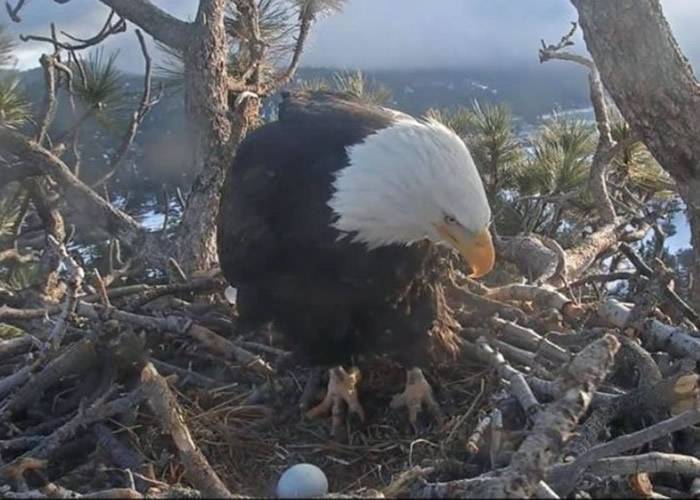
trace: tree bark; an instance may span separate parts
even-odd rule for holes
[[[700,307],[700,142],[696,141],[700,130],[700,85],[694,76],[688,61],[682,53],[664,17],[659,0],[571,0],[579,14],[579,20],[587,46],[595,61],[605,86],[631,128],[642,140],[657,160],[675,178],[680,193],[687,205],[693,242],[695,267],[693,274],[693,303]]]
[[[184,52],[185,72],[185,105],[191,129],[191,136],[195,166],[198,175],[192,186],[177,236],[176,247],[177,258],[186,272],[209,269],[218,265],[216,238],[216,220],[219,206],[220,192],[226,169],[233,158],[236,147],[247,131],[248,118],[257,114],[258,99],[246,99],[229,115],[227,62],[228,44],[224,22],[227,0],[201,0],[190,41]]]
[[[691,278],[691,302],[695,307],[696,311],[700,306],[700,190],[700,184],[694,187],[689,189],[684,198],[688,208],[688,216],[691,232],[691,237],[693,252],[693,266]]]

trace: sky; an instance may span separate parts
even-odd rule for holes
[[[347,69],[465,67],[502,65],[537,64],[537,51],[541,37],[549,42],[558,40],[577,16],[568,0],[348,0],[343,12],[322,18],[315,27],[301,63],[308,66],[329,66]],[[90,36],[100,28],[108,10],[97,0],[73,0],[63,5],[47,0],[31,0],[21,13],[22,23],[13,24],[4,10],[0,16],[0,23],[9,25],[14,34],[48,34],[50,21],[55,21],[58,29],[79,36]],[[696,65],[700,65],[700,0],[661,0],[664,11],[683,50]],[[124,70],[141,72],[142,61],[132,28],[126,33],[110,38],[105,47],[120,50],[119,62]],[[194,16],[197,0],[153,0],[172,14],[187,20]],[[39,43],[20,43],[17,53],[21,69],[37,66],[38,56],[47,48]],[[579,37],[578,50],[586,50]]]
[[[348,0],[343,12],[322,18],[315,26],[302,59],[302,66],[328,66],[343,69],[414,68],[473,68],[506,65],[537,65],[540,39],[555,43],[577,18],[576,12],[568,0]],[[49,22],[54,21],[59,29],[81,37],[93,36],[105,21],[108,10],[97,0],[72,0],[62,5],[49,0],[29,0],[21,14],[22,23],[12,24],[4,9],[0,15],[0,24],[8,24],[12,34],[49,34]],[[682,49],[698,69],[700,61],[700,0],[661,0],[664,12]],[[104,45],[106,49],[120,49],[118,64],[126,71],[142,73],[143,61],[131,25],[127,32],[110,38]],[[49,50],[45,44],[20,42],[17,52],[19,69],[25,69],[37,66],[40,53]],[[172,14],[186,20],[194,18],[197,0],[151,0]],[[679,233],[672,242],[674,247],[686,246],[689,239],[687,227],[678,219]],[[585,53],[585,46],[579,33],[575,50]],[[157,62],[160,54],[153,47],[150,52]]]

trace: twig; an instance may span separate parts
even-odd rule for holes
[[[59,256],[66,275],[65,281],[67,285],[68,289],[62,311],[47,338],[47,342],[41,354],[45,355],[45,349],[49,349],[56,350],[61,344],[66,330],[69,317],[75,312],[78,301],[78,295],[81,291],[84,275],[84,271],[70,255],[63,244],[58,242],[49,234],[47,238],[49,244],[56,248],[56,252]]]
[[[39,121],[39,128],[36,135],[36,140],[39,145],[43,145],[46,139],[47,133],[50,126],[54,119],[57,107],[56,88],[56,76],[53,57],[43,53],[40,59],[40,62],[44,72],[46,94],[41,118]]]
[[[489,344],[487,339],[483,337],[477,340],[475,352],[482,360],[486,362],[496,370],[499,376],[509,382],[511,391],[523,408],[527,415],[532,416],[539,410],[540,406],[522,374],[518,371],[511,367],[509,363],[504,359],[503,355],[495,351]]]
[[[698,327],[700,328],[700,315],[685,301],[673,290],[666,284],[664,288],[664,294],[672,303]],[[629,260],[635,267],[639,273],[648,278],[653,278],[655,275],[654,271],[646,264],[642,258],[631,246],[626,243],[620,243],[620,250]]]
[[[544,480],[545,470],[560,456],[564,443],[577,424],[578,420],[586,411],[596,388],[605,378],[612,367],[615,354],[619,347],[619,343],[613,335],[607,335],[588,346],[576,356],[559,380],[560,385],[567,388],[561,398],[549,405],[535,416],[533,429],[513,457],[507,472],[502,475],[502,480],[492,492],[498,497],[502,497],[501,492],[507,496],[528,497],[534,494],[540,481]]]
[[[603,274],[595,274],[587,276],[569,284],[567,288],[577,288],[592,283],[604,283],[612,281],[625,280],[631,280],[636,276],[635,273],[627,272],[613,272],[615,273]],[[562,287],[558,290],[561,291]]]
[[[495,407],[492,411],[478,422],[474,430],[467,440],[465,447],[470,454],[477,454],[480,448],[480,443],[485,433],[491,426],[493,421],[498,420],[502,418],[500,410]]]
[[[13,338],[6,340],[0,340],[0,360],[7,359],[29,351],[32,347],[36,347],[40,345],[37,339],[31,335],[27,334],[20,337]]]
[[[41,441],[39,445],[27,452],[10,463],[0,467],[0,477],[16,480],[22,476],[27,467],[28,462],[34,464],[36,460],[43,461],[49,458],[60,446],[64,442],[74,436],[80,428],[91,424],[129,411],[143,400],[145,393],[140,387],[125,396],[111,401],[107,401],[113,392],[109,391],[84,410],[80,409],[74,417]]]
[[[207,291],[220,288],[223,283],[217,278],[197,278],[185,283],[178,283],[159,285],[148,285],[144,284],[130,285],[117,288],[108,289],[107,294],[108,298],[113,300],[131,295],[137,295],[126,306],[130,309],[134,309],[161,296],[178,293]],[[44,309],[18,309],[3,305],[0,309],[0,320],[6,321],[35,319],[60,313],[63,308],[59,305],[48,306]],[[92,303],[99,300],[99,294],[82,297],[81,302]]]
[[[698,375],[685,373],[669,378],[648,386],[643,386],[626,394],[619,396],[606,405],[601,406],[591,414],[578,431],[577,435],[570,441],[567,447],[567,457],[572,458],[583,455],[585,451],[598,442],[598,438],[610,422],[622,415],[642,415],[650,411],[659,410],[669,411],[675,408],[681,408],[694,403],[697,396],[697,389]]]
[[[68,38],[79,43],[75,44],[71,44],[60,42],[54,38],[50,38],[34,35],[20,35],[20,39],[25,42],[32,41],[46,42],[51,43],[57,47],[64,50],[73,52],[83,50],[99,44],[107,38],[108,36],[126,31],[126,23],[124,19],[120,17],[115,24],[111,24],[115,13],[113,9],[108,16],[106,21],[100,31],[93,37],[86,39],[82,39],[72,36],[62,30],[61,34]]]
[[[94,270],[94,279],[99,298],[102,306],[106,307],[110,307],[111,305],[105,284],[105,283],[96,267]]]
[[[142,369],[141,378],[144,393],[148,403],[155,415],[160,419],[160,423],[164,431],[170,434],[185,468],[185,473],[194,486],[208,496],[220,498],[232,498],[233,496],[218,476],[194,442],[184,422],[181,408],[167,383],[150,362]]]
[[[161,372],[167,374],[172,374],[177,375],[179,379],[178,382],[182,384],[190,383],[197,386],[207,389],[211,389],[217,386],[217,382],[196,372],[183,368],[155,359],[151,359],[151,363]]]
[[[273,368],[261,358],[238,346],[208,329],[200,325],[192,324],[187,330],[187,334],[201,342],[212,351],[220,353],[226,357],[235,359],[246,367],[265,375],[270,375],[274,373]]]
[[[27,0],[18,0],[17,4],[13,8],[9,2],[5,2],[6,9],[10,18],[13,22],[17,23],[21,22],[21,18],[19,17],[19,13],[25,4]]]
[[[3,414],[15,414],[27,408],[41,397],[44,391],[68,375],[82,373],[96,365],[98,359],[94,344],[90,339],[84,339],[74,345],[48,364],[17,391],[3,408]],[[30,372],[37,367],[33,364],[26,366],[21,371],[27,368]]]
[[[696,424],[700,421],[700,410],[693,409],[633,433],[623,435],[609,442],[598,445],[590,449],[572,463],[558,465],[549,470],[547,479],[550,484],[554,485],[554,489],[562,496],[567,495],[574,487],[579,478],[591,464],[609,456],[621,454],[631,449],[639,448],[645,444],[666,435]]]
[[[114,308],[105,308],[96,304],[91,304],[80,302],[77,309],[77,313],[92,319],[100,320],[113,319],[126,322],[136,326],[163,331],[170,331],[190,336],[203,344],[209,349],[230,359],[234,359],[246,367],[265,375],[270,375],[275,372],[270,365],[261,358],[238,346],[205,327],[194,323],[187,318],[172,315],[159,318],[131,313]]]
[[[590,69],[594,67],[593,61],[583,56],[563,51],[564,48],[575,44],[571,40],[578,26],[576,22],[572,22],[572,29],[564,35],[556,45],[552,44],[548,45],[541,39],[541,47],[539,52],[540,62],[541,63],[554,59],[569,61],[578,63]]]
[[[488,297],[498,300],[532,301],[541,308],[553,308],[561,311],[567,319],[578,319],[583,315],[584,311],[581,307],[576,305],[568,298],[554,289],[544,286],[523,285],[515,284],[491,289],[488,294]]]
[[[565,363],[571,361],[571,354],[531,329],[523,327],[514,323],[505,321],[499,318],[492,318],[491,323],[495,328],[497,335],[499,335],[506,341],[514,345],[543,355],[554,362]]]
[[[502,317],[511,320],[525,322],[528,316],[519,308],[490,297],[484,297],[474,293],[465,287],[455,286],[449,288],[449,300],[459,305],[467,304],[471,306],[470,310],[464,319],[468,321],[472,321],[476,318],[491,316],[497,314]]]
[[[188,278],[186,274],[180,265],[173,257],[168,259],[167,263],[169,274],[174,278],[173,281],[177,283],[183,283],[187,282]]]
[[[22,368],[8,376],[0,380],[0,398],[4,397],[14,389],[26,383],[31,375],[33,368],[33,364],[26,364]]]
[[[93,189],[100,186],[115,175],[125,156],[134,141],[138,128],[153,106],[158,103],[163,92],[154,99],[151,98],[152,62],[143,36],[140,30],[136,28],[135,32],[138,39],[145,62],[144,88],[139,106],[133,113],[125,134],[115,154],[111,159],[105,174],[92,184]]]

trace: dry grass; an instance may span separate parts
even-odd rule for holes
[[[391,410],[388,404],[393,394],[402,391],[406,373],[397,365],[383,359],[371,362],[363,367],[364,378],[361,387],[361,399],[367,414],[365,425],[354,419],[347,422],[348,440],[334,440],[329,437],[330,419],[307,420],[298,409],[298,401],[310,371],[302,368],[287,372],[278,381],[278,390],[265,405],[245,404],[253,392],[248,384],[233,382],[215,390],[183,389],[177,394],[185,410],[185,421],[195,439],[216,471],[233,492],[245,495],[272,496],[278,478],[286,468],[301,462],[312,463],[322,468],[328,477],[331,491],[338,493],[360,492],[364,489],[381,489],[387,486],[396,475],[417,464],[448,459],[464,459],[466,455],[464,444],[479,414],[488,404],[488,394],[492,381],[488,371],[468,363],[458,363],[429,371],[428,375],[447,418],[441,426],[422,414],[424,427],[418,435],[414,434],[404,411]],[[132,442],[155,464],[164,440],[152,433],[153,426],[146,423],[136,431]],[[157,477],[165,483],[178,484],[183,472],[177,465],[174,453],[173,460],[163,466]],[[231,366],[231,372],[238,372],[237,367]]]

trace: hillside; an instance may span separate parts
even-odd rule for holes
[[[390,89],[393,95],[392,106],[418,116],[430,108],[448,108],[462,105],[469,106],[476,100],[480,102],[506,102],[511,106],[522,131],[528,130],[540,117],[558,109],[574,109],[589,106],[586,75],[573,65],[545,65],[521,67],[448,69],[440,70],[387,70],[366,72],[367,78]],[[124,196],[129,208],[151,206],[154,194],[164,187],[187,186],[191,179],[184,105],[181,91],[169,88],[147,117],[140,128],[129,158],[112,185],[116,194]],[[130,102],[111,117],[110,125],[94,122],[82,132],[91,136],[82,154],[81,177],[89,181],[96,178],[103,171],[109,155],[116,150],[127,121],[140,96],[142,80],[140,75],[124,74],[122,78],[124,91]],[[21,73],[22,82],[29,100],[34,103],[42,103],[44,89],[42,72],[39,68]],[[321,79],[330,80],[338,70],[327,68],[302,68],[292,86]],[[72,119],[67,99],[61,99],[55,129],[68,127]],[[275,95],[265,103],[264,116],[269,116],[275,106]]]

